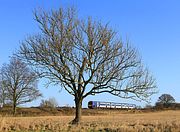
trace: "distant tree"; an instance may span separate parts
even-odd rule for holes
[[[40,34],[31,36],[23,41],[17,56],[24,60],[26,62],[39,69],[40,75],[49,79],[51,83],[58,84],[74,97],[76,109],[76,114],[75,119],[71,122],[74,124],[79,123],[81,118],[82,100],[88,96],[103,93],[109,93],[113,95],[128,99],[145,100],[147,101],[152,94],[156,93],[156,85],[153,77],[148,70],[149,69],[143,67],[141,60],[135,48],[133,48],[126,42],[122,42],[117,36],[116,32],[108,26],[90,19],[86,20],[79,19],[74,8],[69,8],[65,10],[61,8],[59,10],[50,12],[41,11],[43,12],[34,11],[35,19],[38,23],[41,30]]]
[[[6,98],[11,105],[12,103],[13,110],[13,114],[15,114],[17,105],[18,105],[33,101],[34,100],[38,97],[41,96],[38,89],[37,88],[37,76],[25,63],[18,59],[14,57],[12,57],[9,64],[4,64],[2,68],[1,69],[1,73],[3,85],[3,90],[4,88],[7,92]]]
[[[4,80],[3,82],[2,77],[0,74],[0,103],[1,107],[3,107],[5,103],[7,96],[7,90],[4,85]]]
[[[55,98],[50,98],[47,100],[41,100],[40,107],[49,107],[54,108],[58,106],[58,103]]]
[[[156,105],[158,105],[158,102],[160,106],[160,104],[166,107],[173,103],[175,103],[175,99],[169,94],[162,94],[159,98]]]
[[[50,105],[48,104],[50,104],[48,100],[46,100],[42,99],[40,103],[40,107],[49,107]]]

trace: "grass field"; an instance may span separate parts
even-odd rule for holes
[[[160,132],[158,131],[167,132],[180,132],[180,110],[167,110],[169,111],[149,112],[146,113],[142,112],[136,113],[128,112],[120,112],[116,111],[114,112],[108,111],[104,111],[104,114],[100,115],[94,115],[84,116],[83,115],[81,124],[77,126],[73,126],[68,124],[73,118],[73,116],[51,116],[29,117],[0,117],[0,131],[4,132],[5,131],[18,131],[16,132],[27,131],[31,132],[34,131],[40,132],[45,131],[45,132],[68,131],[102,131],[106,132],[111,131],[117,131],[121,132],[128,131],[132,132],[136,131],[139,132],[143,131],[152,132]]]

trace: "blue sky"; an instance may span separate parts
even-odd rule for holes
[[[50,0],[52,1],[45,0],[41,1],[35,0],[32,1],[28,0],[15,0],[17,1],[9,0],[1,0],[0,3],[0,66],[4,63],[8,63],[10,55],[18,49],[21,41],[28,35],[38,32],[38,28],[37,24],[33,19],[33,15],[32,11],[36,8],[42,8],[46,10],[57,9],[60,7],[75,6],[78,10],[79,16],[84,18],[88,16],[92,16],[92,18],[105,22],[109,22],[112,27],[116,30],[123,39],[128,38],[132,44],[138,49],[142,57],[144,63],[150,70],[156,78],[159,91],[160,92],[152,97],[152,105],[156,102],[159,96],[164,93],[171,94],[177,102],[180,102],[180,27],[180,1],[176,0],[153,0],[149,1],[145,0],[84,0]],[[74,105],[73,98],[64,91],[58,92],[62,89],[57,86],[52,86],[48,88],[44,88],[44,80],[41,80],[39,84],[39,89],[43,94],[45,99],[52,97],[56,98],[60,105],[64,105],[69,104],[70,106]],[[86,107],[89,100],[99,100],[119,102],[129,102],[144,106],[147,103],[128,100],[124,100],[120,98],[111,96],[111,95],[103,94],[89,97],[84,101],[83,106]],[[41,99],[25,105],[27,106],[38,105]]]

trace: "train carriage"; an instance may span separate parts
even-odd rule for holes
[[[88,104],[88,108],[92,109],[99,108],[104,108],[119,109],[132,109],[136,108],[136,105],[134,104],[122,103],[108,102],[94,101],[89,101]]]

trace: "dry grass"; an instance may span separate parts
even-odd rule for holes
[[[155,112],[143,113],[129,113],[107,112],[106,115],[87,116],[83,116],[82,119],[82,123],[78,126],[73,126],[68,124],[73,118],[73,116],[55,116],[33,117],[0,117],[0,131],[18,131],[16,132],[26,131],[30,132],[35,131],[39,132],[46,131],[44,132],[69,131],[102,131],[107,132],[107,131],[122,132],[126,131],[131,132],[137,131],[138,132],[144,131],[151,132],[157,132],[161,131],[170,132],[180,132],[180,111],[174,111],[170,110],[170,111]]]

